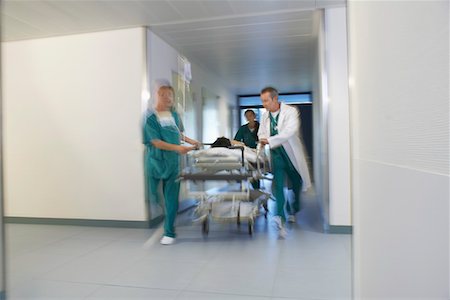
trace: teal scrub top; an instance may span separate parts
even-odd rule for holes
[[[279,146],[279,147],[272,149],[271,150],[272,162],[274,166],[281,165],[286,165],[290,167],[291,169],[294,168],[292,163],[289,158],[283,146]],[[270,135],[272,136],[278,134],[278,126],[277,128],[278,122],[279,114],[274,118],[271,113],[269,113],[270,119]]]
[[[147,147],[146,158],[146,164],[149,176],[159,179],[167,179],[172,174],[179,171],[179,154],[174,151],[162,150],[153,146],[152,141],[155,140],[160,140],[172,144],[180,145],[181,141],[181,134],[184,130],[184,128],[178,113],[173,110],[170,115],[163,117],[155,111],[150,111],[144,126],[144,143]]]
[[[236,140],[242,142],[247,146],[251,148],[256,148],[258,140],[257,133],[259,128],[259,124],[260,123],[256,122],[256,127],[254,131],[252,132],[248,126],[248,124],[241,126],[235,136],[234,140]]]

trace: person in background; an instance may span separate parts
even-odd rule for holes
[[[259,122],[256,121],[256,115],[254,111],[250,109],[247,109],[244,114],[248,122],[247,124],[241,126],[236,134],[232,143],[235,146],[246,146],[253,149],[257,148],[258,138],[257,134],[259,129]],[[259,180],[251,180],[251,184],[254,189],[260,189],[260,184]]]
[[[244,145],[249,147],[255,149],[257,145],[258,139],[257,133],[259,128],[259,124],[256,120],[256,115],[254,111],[249,109],[250,110],[246,110],[244,114],[248,122],[247,124],[241,126],[236,134],[234,138],[233,145]]]
[[[272,87],[267,87],[261,90],[260,96],[263,107],[267,110],[262,117],[261,121],[261,125],[258,132],[259,142],[263,145],[269,145],[270,149],[272,163],[273,183],[272,181],[277,210],[273,221],[279,231],[279,236],[284,239],[287,234],[285,227],[286,218],[285,213],[285,203],[287,211],[289,215],[288,221],[295,222],[295,215],[300,209],[300,194],[302,190],[305,191],[311,186],[310,177],[305,156],[304,147],[300,138],[300,114],[296,108],[278,101],[278,91]],[[295,196],[293,203],[285,202],[284,190],[286,179],[290,180]]]
[[[144,126],[144,143],[146,146],[146,168],[148,180],[149,192],[150,200],[161,204],[158,189],[159,184],[162,182],[162,188],[163,192],[165,213],[164,228],[164,235],[159,242],[164,245],[169,245],[175,243],[175,220],[178,210],[180,183],[177,179],[180,172],[180,156],[198,147],[200,143],[183,135],[184,128],[179,115],[174,108],[174,90],[167,80],[157,80],[154,85],[155,104],[153,109],[149,110]],[[192,145],[192,146],[181,145],[182,140]]]

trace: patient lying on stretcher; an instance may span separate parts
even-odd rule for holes
[[[240,160],[242,156],[242,150],[239,148],[236,149],[230,148],[232,145],[230,140],[224,137],[220,137],[212,144],[210,148],[201,150],[195,151],[194,156],[198,158],[201,157],[220,157],[224,159],[228,158],[230,160]],[[261,156],[258,157],[257,150],[246,146],[241,146],[244,150],[244,161],[252,163],[256,163],[258,159],[262,163],[264,162],[264,158]]]

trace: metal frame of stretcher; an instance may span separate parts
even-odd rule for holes
[[[241,150],[240,161],[234,158],[219,156],[197,157],[190,165],[187,158],[184,167],[180,175],[180,180],[186,181],[186,189],[188,193],[188,197],[200,200],[196,213],[201,216],[197,220],[201,222],[203,235],[207,236],[209,232],[209,221],[212,219],[217,222],[236,222],[239,226],[242,221],[246,221],[248,225],[248,231],[251,236],[253,234],[254,218],[259,214],[260,198],[251,199],[251,191],[249,187],[249,182],[251,179],[258,180],[265,177],[267,164],[261,164],[259,157],[265,153],[258,148],[256,154],[256,167],[245,161],[244,156],[244,147],[236,146],[227,149],[237,149]],[[211,191],[204,190],[196,191],[190,190],[190,184],[195,183],[204,183],[208,181],[220,181],[235,182],[240,188],[230,191],[226,191],[218,189]],[[266,193],[261,193],[261,195],[265,195],[267,200],[270,196]],[[263,204],[266,211],[265,217],[267,215],[267,205]]]

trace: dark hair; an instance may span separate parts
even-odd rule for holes
[[[277,89],[276,89],[272,87],[268,86],[268,87],[263,88],[260,93],[261,95],[267,92],[270,92],[271,96],[271,98],[273,98],[277,96],[278,96],[278,92]]]
[[[256,115],[256,113],[251,109],[247,109],[244,113],[245,116],[248,112],[251,112],[255,117]]]
[[[211,147],[227,147],[225,148],[231,147],[231,142],[228,138],[222,137],[220,137],[216,139],[216,140],[212,145],[211,143]]]

